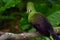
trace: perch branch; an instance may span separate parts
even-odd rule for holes
[[[32,38],[39,36],[38,33],[23,33],[17,34],[11,33],[5,32],[7,33],[1,32],[0,33],[1,37],[0,35],[0,40],[12,39],[19,40],[24,40]],[[57,34],[60,34],[60,27],[55,27],[54,30]]]
[[[10,33],[6,33],[0,36],[0,40],[5,40],[9,38],[11,39],[20,40],[25,40],[31,38],[37,37],[38,36],[37,33],[26,33],[16,34]]]
[[[55,27],[53,28],[55,32],[55,33],[60,34],[60,27]]]

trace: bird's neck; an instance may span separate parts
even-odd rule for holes
[[[31,13],[33,14],[29,14],[28,19],[28,21],[33,23],[36,22],[37,19],[36,18],[38,15],[38,13]]]

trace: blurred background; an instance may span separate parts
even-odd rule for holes
[[[26,13],[27,9],[26,11],[27,6],[26,8],[27,1],[28,2],[30,1],[33,2],[37,11],[43,13],[48,19],[54,28],[55,27],[59,27],[60,25],[60,0],[0,0],[0,31],[5,32],[17,33],[28,32],[36,32],[36,30],[35,29],[30,27],[31,25],[28,21],[27,17],[28,19],[28,14]],[[46,38],[38,37],[37,38],[33,38],[29,40],[41,40],[39,39],[47,40],[51,40],[49,38],[45,37]]]

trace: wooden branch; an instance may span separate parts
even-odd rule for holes
[[[60,34],[60,27],[54,27],[54,29],[55,33]]]
[[[39,34],[37,33],[23,33],[17,34],[11,33],[5,32],[7,33],[1,32],[0,31],[1,37],[0,35],[0,40],[12,39],[19,40],[24,40],[32,38],[39,36]],[[60,34],[60,27],[55,27],[54,30],[55,32]]]
[[[9,38],[12,39],[21,40],[25,40],[31,38],[37,37],[39,35],[36,33],[26,33],[16,34],[10,33],[6,33],[0,36],[0,40],[5,40]]]

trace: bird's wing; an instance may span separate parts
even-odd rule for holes
[[[36,22],[35,22],[31,24],[35,27],[33,28],[37,28],[36,29],[40,34],[45,35],[50,35],[50,30],[52,33],[53,29],[50,23],[47,19],[47,18],[42,15],[43,14],[38,14],[38,16],[36,16]]]

